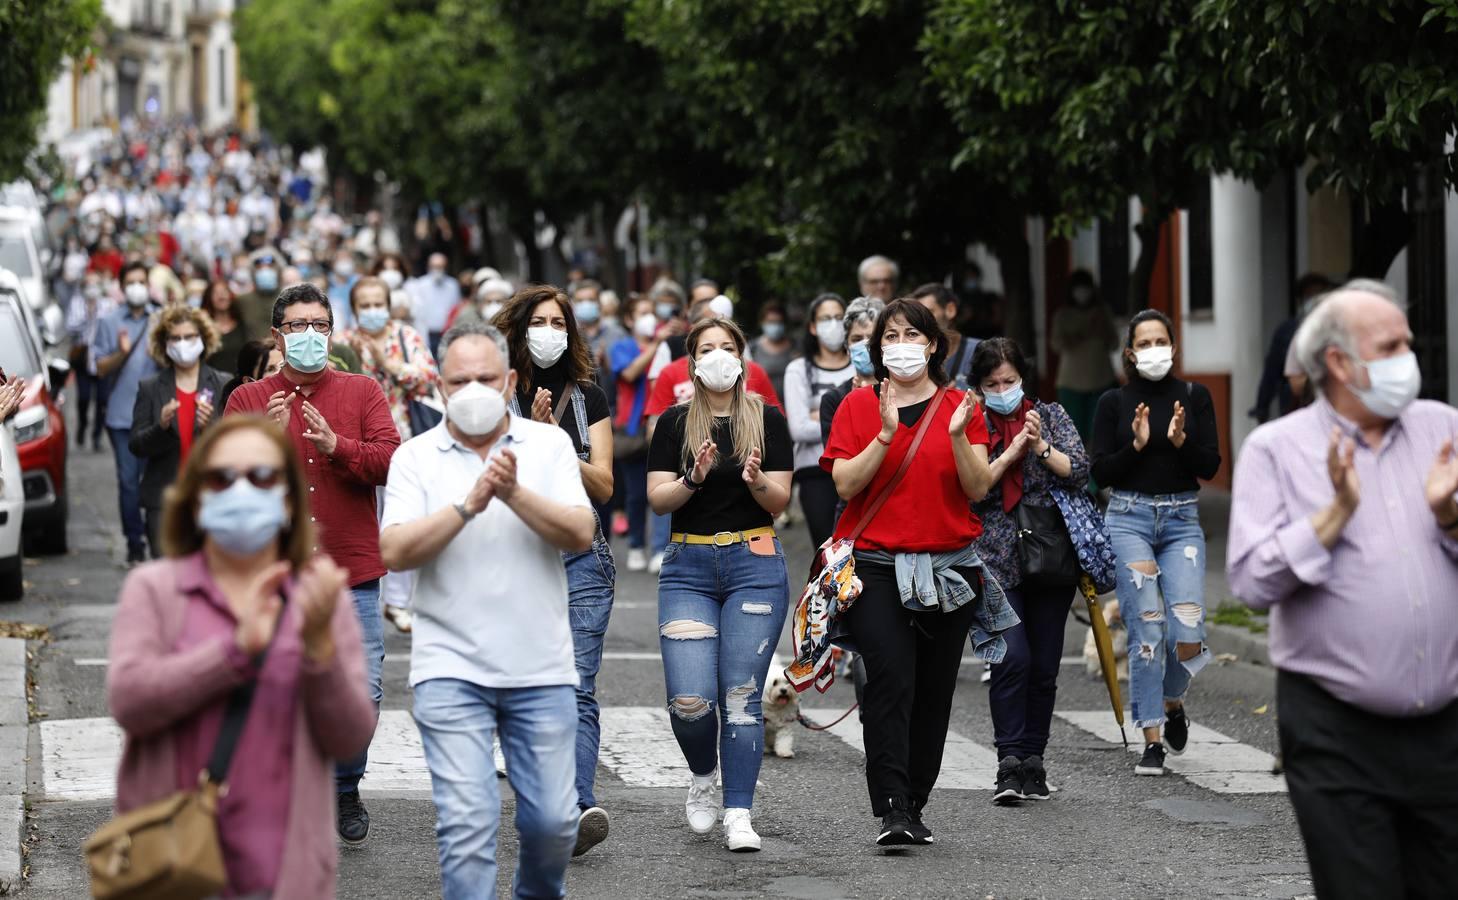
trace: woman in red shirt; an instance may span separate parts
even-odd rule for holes
[[[837,539],[848,538],[902,467],[925,417],[932,416],[914,458],[855,542],[856,571],[864,586],[861,595],[836,624],[864,658],[868,679],[861,707],[868,783],[874,814],[882,818],[878,845],[931,844],[932,838],[920,815],[938,775],[963,647],[975,624],[977,651],[995,660],[1003,650],[999,633],[1017,622],[972,545],[982,529],[969,504],[984,497],[992,484],[985,419],[972,394],[949,389],[943,365],[948,346],[931,313],[914,301],[902,299],[890,303],[880,315],[868,344],[878,384],[851,391],[837,412],[821,465],[831,472],[838,494],[849,503],[834,532]]]

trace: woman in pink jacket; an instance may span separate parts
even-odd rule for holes
[[[308,487],[301,464],[281,431],[261,417],[237,416],[218,422],[202,436],[166,497],[162,541],[167,558],[133,569],[122,588],[111,638],[107,687],[110,710],[126,734],[115,803],[120,814],[196,785],[214,747],[231,690],[251,679],[257,684],[218,808],[218,829],[229,882],[226,897],[317,898],[334,896],[336,864],[333,759],[353,757],[371,740],[376,716],[365,690],[361,636],[343,570],[314,552],[316,539],[308,507]]]

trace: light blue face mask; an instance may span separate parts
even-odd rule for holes
[[[259,291],[267,293],[273,292],[278,289],[279,274],[277,270],[272,268],[261,268],[255,271],[253,280],[255,286]]]
[[[575,302],[573,306],[574,314],[578,321],[587,324],[593,324],[598,322],[600,318],[600,306],[597,301],[586,300]]]
[[[385,328],[390,320],[390,311],[384,307],[373,307],[359,312],[357,316],[359,325],[364,331],[374,334]]]
[[[672,318],[676,315],[678,308],[676,304],[665,302],[660,302],[655,305],[655,312],[660,320],[666,321]]]
[[[863,377],[871,376],[874,372],[873,364],[869,351],[869,340],[863,340],[853,344],[849,348],[849,356],[857,374]]]
[[[285,357],[287,365],[299,372],[308,374],[322,370],[328,362],[328,338],[311,327],[303,333],[293,333],[285,335]]]
[[[762,330],[763,334],[767,339],[775,341],[781,340],[784,336],[786,328],[785,323],[781,321],[768,321],[763,323]]]
[[[1024,398],[1024,391],[1021,381],[1012,387],[1002,392],[984,392],[984,402],[989,410],[1002,415],[1009,415],[1020,407]]]
[[[262,550],[276,538],[288,519],[284,501],[285,488],[281,485],[266,489],[257,487],[240,477],[231,487],[219,492],[205,491],[200,498],[198,525],[223,550],[235,556],[250,556]]]

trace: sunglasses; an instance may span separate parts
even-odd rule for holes
[[[246,478],[257,489],[270,489],[279,484],[283,477],[283,471],[277,467],[259,465],[249,468],[241,472],[231,467],[223,467],[207,469],[202,472],[202,480],[204,487],[208,490],[216,492],[224,491],[232,487],[240,477]]]

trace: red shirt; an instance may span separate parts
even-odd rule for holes
[[[856,546],[892,552],[945,552],[966,547],[981,535],[981,524],[961,488],[949,434],[951,417],[965,392],[948,390],[906,475],[859,538]],[[870,386],[853,390],[836,411],[830,436],[820,463],[827,472],[832,470],[834,460],[856,458],[879,434],[882,426],[878,396]],[[865,509],[893,477],[913,441],[916,428],[900,424],[882,463],[869,485],[849,502],[834,531],[835,539],[847,538],[858,524]],[[984,415],[974,414],[964,433],[973,445],[990,443]]]
[[[187,460],[194,440],[194,426],[196,410],[196,392],[186,392],[178,389],[175,395],[179,405],[176,414],[176,425],[180,442],[180,449],[179,470]]]
[[[381,577],[386,572],[379,553],[375,487],[386,483],[390,459],[401,440],[382,389],[372,377],[326,370],[309,395],[301,394],[291,404],[288,433],[303,463],[310,494],[307,500],[312,520],[319,526],[321,547],[339,565],[348,569],[351,586]],[[225,414],[265,413],[270,395],[280,391],[292,392],[300,390],[281,373],[238,387],[229,397]],[[305,398],[319,411],[339,439],[333,457],[326,457],[303,433],[306,429],[301,409]]]
[[[688,371],[688,358],[684,356],[672,361],[662,370],[652,388],[644,414],[650,417],[661,415],[667,409],[692,397],[695,388]],[[760,396],[783,413],[783,407],[765,370],[753,361],[747,364],[747,390]]]
[[[120,277],[120,272],[125,262],[124,258],[118,250],[113,249],[105,252],[99,251],[91,255],[88,271],[105,273],[114,279]]]

